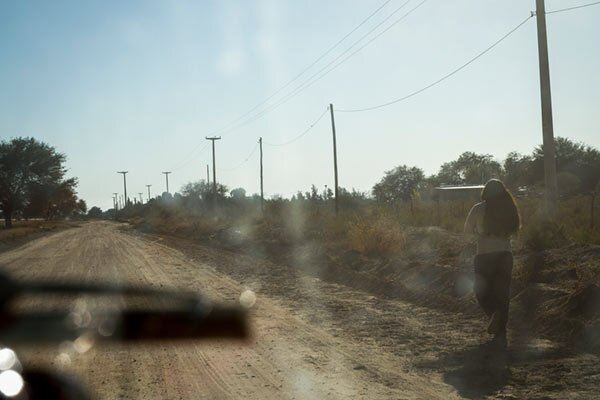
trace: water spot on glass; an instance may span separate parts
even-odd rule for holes
[[[461,274],[457,279],[455,285],[455,291],[458,296],[464,296],[472,292],[474,287],[474,282],[472,276],[465,274]]]
[[[13,350],[8,348],[3,348],[5,349],[0,350],[0,370],[7,370],[13,368],[18,362],[17,356]]]
[[[75,349],[72,341],[64,341],[59,344],[58,349],[59,353],[63,353],[67,355],[71,355],[75,353]]]
[[[251,290],[245,290],[240,296],[239,301],[242,306],[246,308],[250,308],[254,305],[256,301],[256,297],[255,293]]]
[[[70,365],[72,360],[70,355],[66,353],[61,353],[57,355],[55,359],[55,363],[59,366],[64,367],[64,366],[68,366]]]
[[[83,354],[90,350],[93,346],[95,341],[93,336],[91,334],[87,333],[82,335],[75,340],[73,344],[74,349],[80,354]]]
[[[114,318],[106,318],[99,324],[98,328],[98,332],[101,336],[108,337],[113,335],[115,331],[116,327],[116,322]]]

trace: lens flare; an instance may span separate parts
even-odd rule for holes
[[[21,391],[23,389],[24,383],[23,379],[19,373],[15,371],[11,370],[7,370],[0,373],[0,391],[4,396],[12,397],[18,395]]]
[[[6,370],[10,369],[14,367],[18,360],[16,355],[14,351],[8,348],[3,348],[5,349],[0,350],[0,370]]]

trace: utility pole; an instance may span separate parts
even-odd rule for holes
[[[143,193],[139,192],[138,193],[140,200],[140,204],[143,204],[143,201],[142,194]]]
[[[209,166],[207,163],[206,165],[206,180],[207,184],[210,184]]]
[[[152,186],[151,184],[147,184],[146,187],[147,187],[148,195],[148,202],[151,199],[150,188]]]
[[[166,180],[166,192],[169,193],[169,185],[168,176],[171,172],[169,171],[165,171],[167,172],[163,172],[161,173],[165,174]]]
[[[129,172],[127,171],[120,171],[116,172],[119,173],[123,175],[124,191],[124,207],[126,207],[128,203],[127,195],[126,180],[126,174]]]
[[[553,219],[556,217],[558,210],[558,192],[556,171],[555,148],[553,126],[551,94],[548,51],[547,44],[546,16],[544,0],[536,0],[536,12],[538,43],[541,98],[543,138],[544,172],[545,194],[545,209],[547,216]]]
[[[264,211],[264,191],[263,170],[263,152],[262,141],[262,137],[259,138],[260,156],[260,185],[261,205],[261,211]]]
[[[337,217],[339,211],[338,194],[338,176],[337,155],[336,132],[335,126],[334,113],[333,104],[329,104],[330,111],[332,128],[333,140],[333,147],[334,165],[334,169],[335,191],[334,189],[335,197],[335,212]]]
[[[216,199],[217,190],[216,177],[216,171],[215,150],[215,141],[221,139],[221,137],[206,137],[206,140],[210,140],[212,141],[213,171],[213,193]]]

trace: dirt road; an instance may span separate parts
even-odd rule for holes
[[[554,344],[531,338],[515,353],[489,353],[481,346],[483,323],[394,300],[387,300],[342,286],[323,282],[302,272],[202,246],[177,250],[164,244],[160,238],[134,234],[113,223],[94,222],[33,241],[17,249],[0,254],[0,267],[17,278],[28,279],[40,278],[90,281],[99,280],[198,291],[216,300],[237,301],[242,292],[249,289],[258,295],[251,313],[254,338],[249,344],[234,342],[188,342],[126,345],[97,345],[82,354],[65,349],[65,344],[55,348],[40,347],[19,349],[25,365],[50,365],[77,374],[102,399],[164,398],[169,399],[235,398],[257,399],[270,398],[296,399],[347,398],[393,399],[478,398],[531,398],[535,396],[592,398],[600,371],[595,356],[565,354]],[[65,299],[32,299],[27,306],[51,304]],[[72,308],[81,307],[81,300],[72,299]]]

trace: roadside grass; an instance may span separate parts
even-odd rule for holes
[[[211,238],[231,232],[241,241],[276,243],[287,246],[310,242],[342,251],[354,251],[370,257],[385,256],[401,253],[405,246],[407,230],[416,227],[438,227],[446,231],[457,234],[462,233],[464,221],[474,201],[452,201],[448,202],[420,201],[390,205],[383,205],[372,202],[358,205],[340,207],[339,215],[335,215],[332,202],[293,202],[282,200],[267,201],[264,213],[258,207],[189,210],[184,208],[166,205],[154,207],[141,215],[135,215],[128,219],[132,224],[144,230],[193,238]],[[539,198],[525,198],[517,199],[522,221],[522,228],[515,240],[517,246],[536,251],[561,247],[570,243],[587,244],[600,244],[600,220],[593,229],[590,223],[590,196],[580,196],[562,200],[558,219],[555,223],[544,220],[541,215],[543,200]]]
[[[22,220],[18,221],[13,221],[13,227],[10,229],[0,229],[0,244],[10,244],[18,240],[24,239],[32,235],[66,228],[75,226],[78,223],[67,221],[55,221],[33,220]]]

